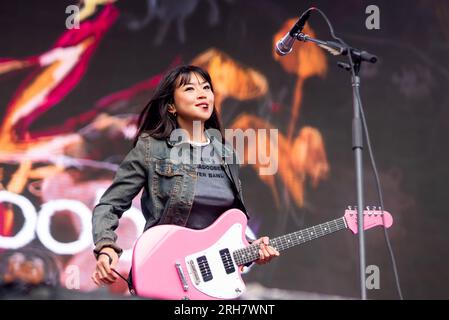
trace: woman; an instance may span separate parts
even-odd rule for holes
[[[199,67],[189,65],[176,67],[166,74],[155,91],[153,96],[138,118],[138,129],[133,148],[122,162],[111,185],[106,191],[93,211],[93,235],[95,246],[94,252],[97,258],[96,270],[91,277],[97,285],[112,284],[117,278],[112,269],[116,266],[122,251],[116,244],[117,236],[114,231],[123,212],[130,208],[132,199],[144,188],[141,200],[142,211],[146,220],[145,230],[157,224],[173,224],[195,229],[204,229],[216,220],[220,214],[231,208],[237,208],[248,214],[243,202],[242,192],[235,152],[224,144],[221,125],[214,104],[213,86],[209,74]],[[278,251],[268,245],[269,237],[262,237],[255,242],[260,244],[260,259],[255,262],[261,264],[267,263],[274,257],[280,255]],[[184,165],[176,161],[180,151],[186,151],[191,165]],[[230,153],[232,161],[223,163],[222,151]]]

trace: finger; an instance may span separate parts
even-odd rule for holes
[[[104,268],[103,264],[99,261],[97,262],[97,266],[96,270],[98,274],[99,272],[100,279],[105,278],[107,277],[107,273],[105,269]]]
[[[263,249],[259,249],[259,260],[255,261],[258,262],[260,264],[262,264],[264,261],[264,254],[262,250]]]
[[[91,278],[96,285],[99,286],[100,286],[100,284],[98,280],[97,279],[97,274],[98,273],[94,272],[91,277]]]
[[[108,275],[109,274],[111,273],[111,267],[109,263],[109,260],[106,261],[105,259],[100,259],[99,261]]]
[[[261,249],[264,257],[263,259],[269,259],[270,257],[270,255],[267,249],[268,247],[264,245],[261,245]]]
[[[101,262],[105,271],[106,271],[107,277],[110,281],[114,282],[117,278],[113,272],[110,265],[108,264],[110,263],[103,260]]]
[[[114,269],[115,269],[118,263],[118,258],[113,257],[112,263],[110,264],[111,272],[113,268]]]
[[[100,274],[97,272],[96,271],[94,275],[97,285],[100,286],[103,284],[100,278]]]
[[[100,276],[100,281],[102,284],[109,285],[113,283],[115,282],[110,280],[106,277],[106,278]]]
[[[111,276],[113,275],[107,275],[107,276],[102,278],[102,281],[103,279],[105,283],[110,284],[114,283],[117,280]]]
[[[268,246],[264,245],[263,245],[262,249],[261,247],[264,256],[265,258],[269,258],[270,257],[270,253],[268,251]]]
[[[108,275],[105,269],[104,270],[104,266],[100,263],[101,264],[97,265],[97,273],[99,273],[99,278],[101,283],[106,284],[110,284],[114,282],[113,280],[109,279]]]
[[[267,250],[270,255],[270,257],[274,257],[279,255],[279,252],[278,254],[277,250],[270,246],[269,247],[268,245]]]
[[[111,270],[111,273],[108,274],[106,279],[109,281],[111,282],[109,283],[114,283],[117,279],[117,278],[112,272]]]
[[[102,274],[104,278],[106,278],[112,282],[113,282],[118,279],[117,278],[113,273],[108,261],[101,259],[100,261],[99,259],[100,266],[100,270],[104,270],[104,272]]]
[[[101,274],[97,271],[95,274],[95,277],[97,281],[98,285],[99,286],[106,285],[110,284],[102,278]]]
[[[266,245],[270,244],[269,243],[269,237],[265,236],[261,238],[263,243]]]
[[[258,244],[260,246],[261,244],[265,244],[264,239],[264,238],[268,238],[266,237],[262,237],[258,239],[253,242],[252,244]]]

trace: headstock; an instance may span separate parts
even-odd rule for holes
[[[393,224],[393,219],[390,213],[380,208],[372,207],[368,206],[366,210],[363,211],[363,218],[364,230],[370,229],[370,228],[381,225],[388,228]],[[345,211],[344,217],[349,228],[354,234],[358,234],[358,225],[357,221],[358,217],[357,207],[353,207],[349,206]]]

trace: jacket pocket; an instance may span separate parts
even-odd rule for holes
[[[178,175],[183,175],[183,170],[181,166],[182,165],[172,163],[172,162],[167,161],[163,160],[165,161],[156,161],[155,164],[155,169],[156,173],[162,176],[168,177],[172,177]]]
[[[164,208],[169,200],[172,204],[175,201],[179,201],[175,198],[180,196],[185,172],[184,171],[181,165],[171,162],[167,160],[156,160],[152,162],[154,171],[152,179],[152,190],[153,194],[159,202],[158,205],[159,207]]]

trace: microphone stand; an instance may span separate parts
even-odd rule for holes
[[[361,51],[355,48],[345,46],[339,43],[331,41],[324,41],[312,38],[304,33],[299,33],[295,36],[298,40],[306,42],[307,41],[315,43],[328,51],[334,55],[346,55],[350,54],[352,59],[352,67],[349,63],[338,62],[338,66],[346,70],[351,72],[351,79],[353,95],[353,108],[352,131],[352,149],[354,153],[355,161],[356,184],[358,221],[359,245],[360,267],[360,282],[362,301],[367,299],[365,279],[366,270],[365,253],[365,247],[363,223],[364,194],[363,185],[363,163],[362,159],[363,141],[363,126],[361,116],[359,99],[360,97],[360,81],[359,72],[363,61],[374,63],[377,61],[377,57],[365,51]]]

